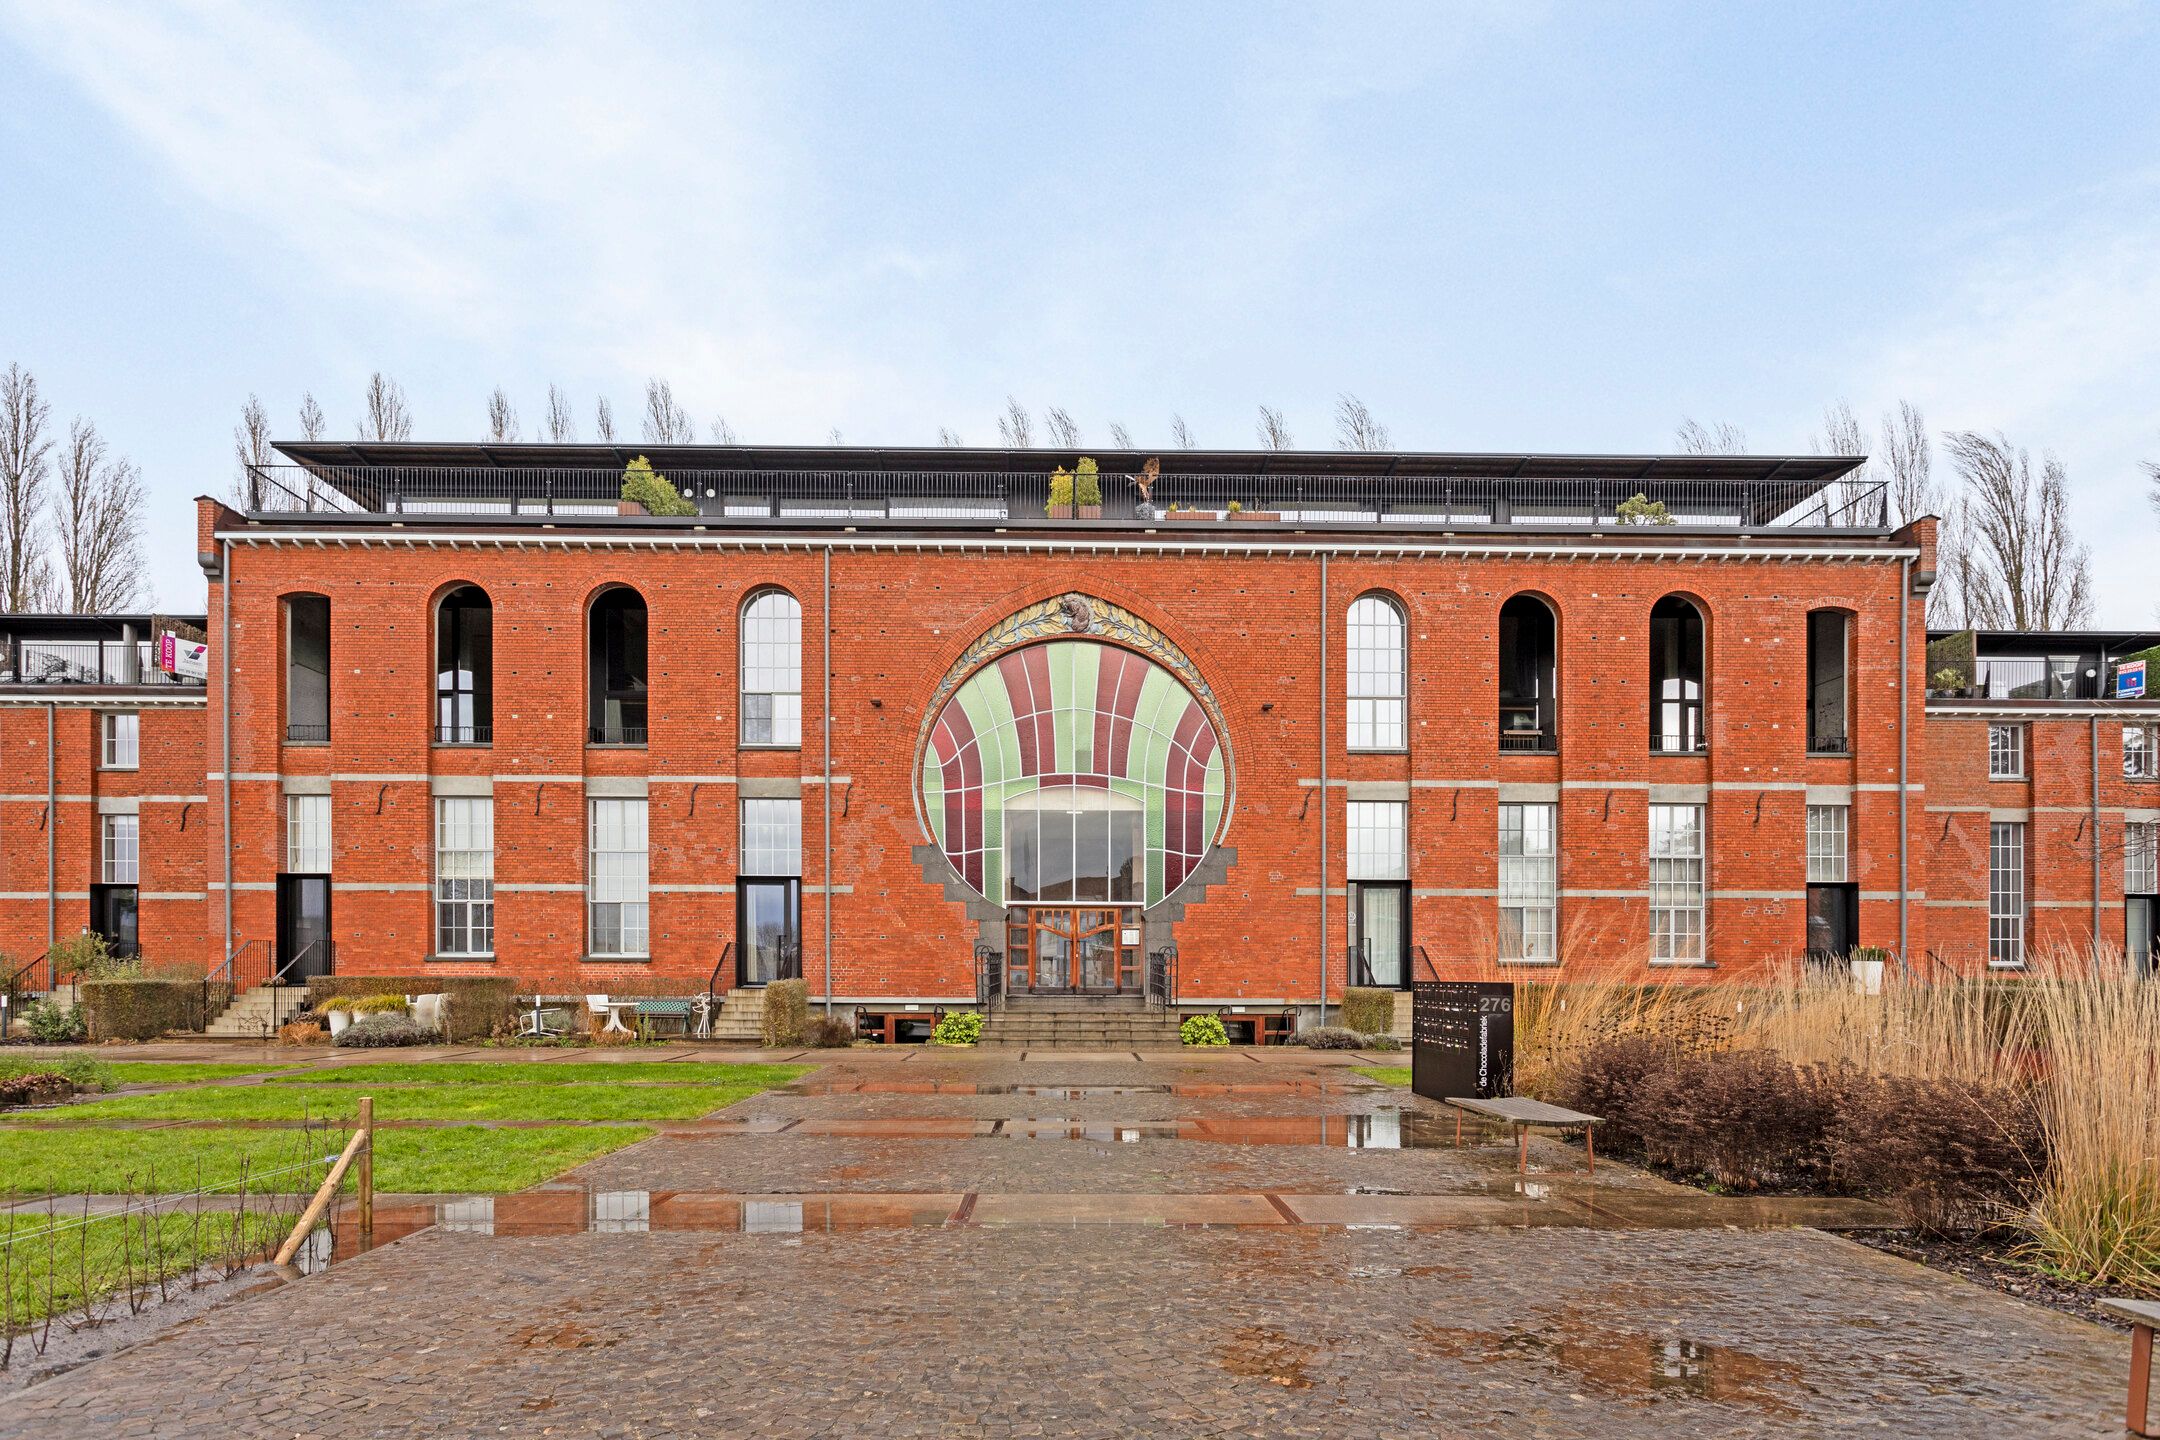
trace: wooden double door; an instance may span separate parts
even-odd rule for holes
[[[1137,906],[1017,906],[1008,912],[1008,984],[1012,993],[1101,994],[1139,993],[1144,983],[1140,942],[1140,914]]]

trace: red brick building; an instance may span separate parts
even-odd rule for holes
[[[1813,950],[1985,962],[1993,815],[2024,814],[2022,945],[2070,944],[2123,946],[2155,804],[2110,734],[2160,717],[2152,701],[1929,699],[1925,594],[1933,572],[1931,520],[1894,531],[1840,458],[1270,454],[1071,455],[1019,452],[307,444],[261,476],[275,507],[247,515],[204,499],[195,545],[210,583],[207,686],[136,673],[0,684],[0,744],[11,759],[0,936],[20,964],[81,925],[110,925],[107,818],[136,815],[138,936],[147,954],[234,973],[508,974],[547,994],[638,988],[722,992],[797,973],[836,1005],[974,1004],[983,992],[1166,996],[1183,1006],[1314,1006],[1349,983],[1644,962],[1688,979],[1746,977]],[[622,513],[623,471],[645,452],[683,514]],[[1987,728],[2018,710],[2028,777],[1986,779]],[[138,768],[100,767],[103,726],[139,726]]]

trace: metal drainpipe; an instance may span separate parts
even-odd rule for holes
[[[1898,957],[1901,973],[1909,975],[1909,853],[1908,814],[1909,704],[1909,643],[1912,558],[1908,555],[1901,562],[1901,579],[1898,683],[1897,691],[1899,700],[1897,805],[1898,823]]]
[[[49,701],[46,707],[47,723],[47,807],[46,811],[47,919],[47,954],[56,942],[56,852],[55,841],[57,826],[56,779],[54,750],[56,738],[56,714],[54,705]],[[48,957],[48,974],[52,968]]]
[[[1328,760],[1329,750],[1328,638],[1330,617],[1328,593],[1328,554],[1324,549],[1320,556],[1319,623],[1319,732],[1320,752],[1319,775],[1320,834],[1319,937],[1320,959],[1318,1013],[1320,1026],[1327,1025],[1328,928],[1329,834]]]
[[[234,870],[232,831],[233,818],[231,713],[232,657],[231,589],[230,584],[231,550],[230,540],[221,542],[220,570],[222,675],[221,680],[222,779],[224,871],[223,942],[226,962],[230,962],[233,951]]]
[[[2102,924],[2099,780],[2100,771],[2098,731],[2098,717],[2097,713],[2088,716],[2091,759],[2090,824],[2091,846],[2091,875],[2092,963],[2096,978],[2101,969]],[[2105,675],[2104,660],[2101,674]]]
[[[833,937],[832,932],[833,858],[831,792],[833,780],[832,767],[831,560],[832,548],[829,543],[824,549],[823,562],[821,618],[823,667],[823,756],[822,760],[823,824],[823,886],[824,1010],[828,1020],[832,1013],[832,969]]]

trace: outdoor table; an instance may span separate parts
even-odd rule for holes
[[[1540,1125],[1558,1128],[1581,1128],[1584,1135],[1589,1173],[1594,1175],[1594,1157],[1593,1128],[1602,1118],[1519,1096],[1490,1098],[1448,1097],[1444,1103],[1457,1109],[1456,1142],[1460,1146],[1463,1111],[1504,1121],[1514,1126],[1518,1143],[1518,1173],[1527,1173],[1527,1140],[1530,1127]]]
[[[2130,1434],[2151,1440],[2160,1436],[2160,1430],[2149,1426],[2149,1396],[2155,1327],[2160,1327],[2160,1302],[2105,1298],[2099,1302],[2103,1309],[2132,1324],[2132,1346],[2125,1428]]]

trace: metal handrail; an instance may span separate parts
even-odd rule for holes
[[[1006,971],[1003,963],[1004,953],[990,945],[979,943],[975,946],[977,1003],[987,1010],[999,1007],[1005,998]]]
[[[1413,944],[1411,948],[1417,960],[1426,973],[1426,978],[1433,981],[1438,981],[1440,977],[1424,946],[1420,944]]]
[[[704,987],[704,994],[715,994],[719,977],[725,969],[735,947],[735,942],[729,940],[724,945]]]

